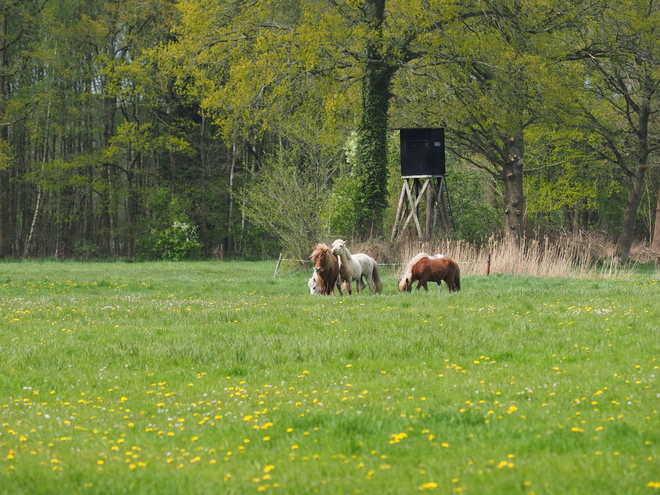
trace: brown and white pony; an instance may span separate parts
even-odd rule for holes
[[[419,253],[408,263],[398,285],[399,291],[411,291],[414,282],[418,281],[416,289],[423,287],[428,292],[427,282],[437,282],[439,290],[442,288],[441,282],[444,281],[447,285],[450,291],[460,291],[460,271],[458,263],[446,256],[439,258],[431,257],[425,253]]]
[[[323,243],[319,243],[315,247],[310,259],[315,262],[315,271],[318,281],[318,293],[321,295],[334,295],[334,291],[336,286],[341,296],[343,294],[340,285],[340,262],[337,256],[334,255],[330,247]]]
[[[380,294],[382,291],[382,282],[379,275],[376,261],[368,255],[361,253],[351,254],[345,244],[345,240],[338,239],[333,242],[332,252],[338,256],[341,263],[340,274],[342,279],[347,283],[349,294],[352,294],[351,283],[354,279],[356,282],[356,290],[358,294],[367,284],[372,294]],[[366,280],[366,285],[362,280]]]

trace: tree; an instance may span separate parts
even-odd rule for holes
[[[9,167],[17,164],[16,148],[12,142],[12,130],[16,127],[20,129],[21,124],[44,98],[44,87],[36,88],[30,83],[35,73],[30,73],[32,61],[37,57],[36,48],[31,39],[39,29],[43,20],[42,14],[49,0],[26,0],[22,1],[11,0],[0,2],[0,147],[2,159],[0,161],[0,257],[4,257],[9,247],[8,231],[13,227],[12,222],[13,213],[19,206],[14,193],[16,189],[10,186],[11,171]]]
[[[420,39],[432,37],[446,23],[454,23],[469,15],[481,15],[475,6],[464,7],[468,14],[455,13],[456,6],[440,5],[431,8],[425,1],[381,0],[302,0],[250,2],[182,0],[179,5],[182,17],[176,41],[170,46],[168,53],[181,60],[182,74],[190,74],[195,80],[203,107],[209,110],[227,138],[237,134],[257,136],[267,130],[275,132],[297,118],[298,112],[309,98],[318,101],[317,111],[325,121],[335,125],[334,134],[345,142],[353,129],[357,129],[358,141],[356,167],[358,182],[356,202],[359,235],[364,236],[381,233],[384,210],[387,204],[387,136],[393,77],[409,62],[422,55]]]
[[[387,156],[387,138],[392,79],[396,71],[397,67],[383,46],[383,27],[385,20],[385,0],[365,0],[363,6],[364,20],[367,30],[367,40],[365,49],[364,72],[362,80],[362,109],[357,144],[357,163],[360,181],[357,193],[359,206],[357,216],[360,236],[367,237],[382,233],[383,210],[387,204],[387,187],[388,179]]]
[[[658,89],[660,85],[660,73],[656,70],[660,62],[660,39],[657,34],[657,28],[660,22],[660,5],[650,0],[629,0],[601,8],[590,23],[585,23],[581,32],[580,47],[571,58],[582,62],[585,70],[582,83],[585,90],[581,101],[586,129],[601,138],[592,150],[601,157],[616,165],[623,171],[628,183],[628,195],[616,249],[618,257],[624,262],[628,259],[634,238],[639,207],[650,157],[660,149],[660,135],[653,124],[653,118],[658,112]]]
[[[561,122],[572,105],[570,80],[564,70],[554,63],[556,40],[573,27],[582,6],[578,3],[569,3],[559,0],[550,5],[512,0],[493,0],[484,2],[485,7],[481,15],[464,15],[462,24],[447,24],[442,36],[427,41],[426,56],[418,58],[411,66],[412,72],[403,74],[397,92],[401,97],[402,114],[420,125],[433,125],[438,121],[447,128],[452,150],[462,159],[487,172],[504,186],[505,235],[516,245],[523,236],[527,209],[524,191],[524,176],[526,163],[531,162],[526,148],[530,133],[542,127],[547,131]]]

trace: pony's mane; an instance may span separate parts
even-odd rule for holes
[[[315,261],[322,257],[323,257],[324,267],[325,269],[329,266],[334,266],[337,262],[335,258],[332,254],[330,247],[323,243],[318,243],[315,247],[310,258],[311,260]],[[327,255],[330,254],[330,256]]]
[[[403,278],[411,277],[412,275],[412,270],[415,265],[422,259],[425,258],[429,258],[429,255],[425,253],[421,252],[412,258],[407,264],[402,277]]]
[[[323,253],[328,251],[330,249],[327,245],[323,243],[320,243],[315,246],[313,251],[310,257],[311,260],[315,260],[320,257]]]

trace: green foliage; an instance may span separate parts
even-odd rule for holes
[[[351,172],[347,172],[339,176],[332,189],[329,206],[329,230],[333,233],[337,233],[339,237],[348,237],[357,230],[358,218],[355,206],[357,197],[360,191],[358,179]]]
[[[153,193],[150,202],[150,206],[154,211],[157,222],[150,221],[144,222],[151,225],[147,233],[139,238],[137,242],[138,249],[137,258],[144,260],[158,260],[179,261],[198,258],[201,250],[201,244],[198,239],[197,227],[189,223],[185,204],[178,197],[171,194],[168,190],[161,188]]]
[[[10,143],[0,137],[0,171],[7,170],[13,163],[15,158],[13,149]]]
[[[282,151],[281,153],[266,161],[257,181],[238,194],[243,212],[252,223],[271,235],[279,239],[284,251],[297,259],[307,259],[313,246],[323,238],[328,231],[328,212],[330,192],[329,184],[324,179],[324,174],[302,159],[299,150]]]
[[[110,140],[109,145],[105,152],[106,157],[110,159],[118,157],[128,149],[139,152],[146,153],[152,153],[159,150],[163,150],[184,155],[191,155],[193,152],[190,145],[185,139],[167,134],[159,136],[156,133],[153,125],[149,124],[138,125],[136,122],[125,122],[119,125],[114,136]]]
[[[145,260],[153,260],[180,261],[199,258],[201,246],[195,226],[186,223],[174,222],[172,225],[164,229],[153,229],[145,236],[138,240],[138,259]]]
[[[495,191],[491,177],[483,172],[461,168],[453,167],[447,175],[447,182],[455,230],[454,235],[460,239],[464,239],[476,246],[484,244],[491,237],[500,232],[503,226],[503,220],[499,204],[502,200],[499,191]],[[493,198],[490,202],[487,198]]]
[[[386,229],[395,214],[400,184],[386,135],[391,128],[446,126],[449,148],[469,164],[514,187],[501,189],[521,214],[514,216],[533,229],[599,228],[614,236],[625,232],[620,218],[631,219],[641,203],[645,210],[634,234],[647,238],[652,230],[659,176],[651,171],[657,162],[658,52],[658,4],[642,0],[627,0],[612,6],[580,0],[452,2],[445,0],[262,0],[255,2],[228,0],[23,0],[4,2],[0,100],[0,224],[3,257],[17,255],[34,219],[33,253],[69,256],[133,256],[137,239],[152,257],[186,241],[176,224],[193,225],[206,254],[222,245],[237,255],[277,252],[280,243],[294,257],[303,257],[311,243],[335,232],[347,237],[378,233],[381,217]],[[449,178],[457,233],[477,244],[502,224],[476,173]],[[353,131],[359,142],[347,167],[339,151]],[[625,206],[636,171],[638,195]],[[268,192],[266,180],[291,187]],[[262,218],[291,217],[277,227]],[[286,206],[266,215],[271,204]]]
[[[99,254],[100,250],[98,246],[85,240],[81,240],[74,245],[74,255],[79,259],[81,258],[87,260],[96,258]]]

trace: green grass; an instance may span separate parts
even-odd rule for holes
[[[380,296],[312,297],[305,286],[310,272],[284,271],[274,278],[274,262],[124,263],[0,263],[0,493],[237,493],[356,493],[601,494],[658,493],[660,489],[660,392],[656,376],[660,368],[658,281],[645,274],[631,280],[545,279],[496,275],[464,277],[460,293],[438,292],[433,283],[429,292],[396,293],[396,274],[384,272],[384,293]]]

